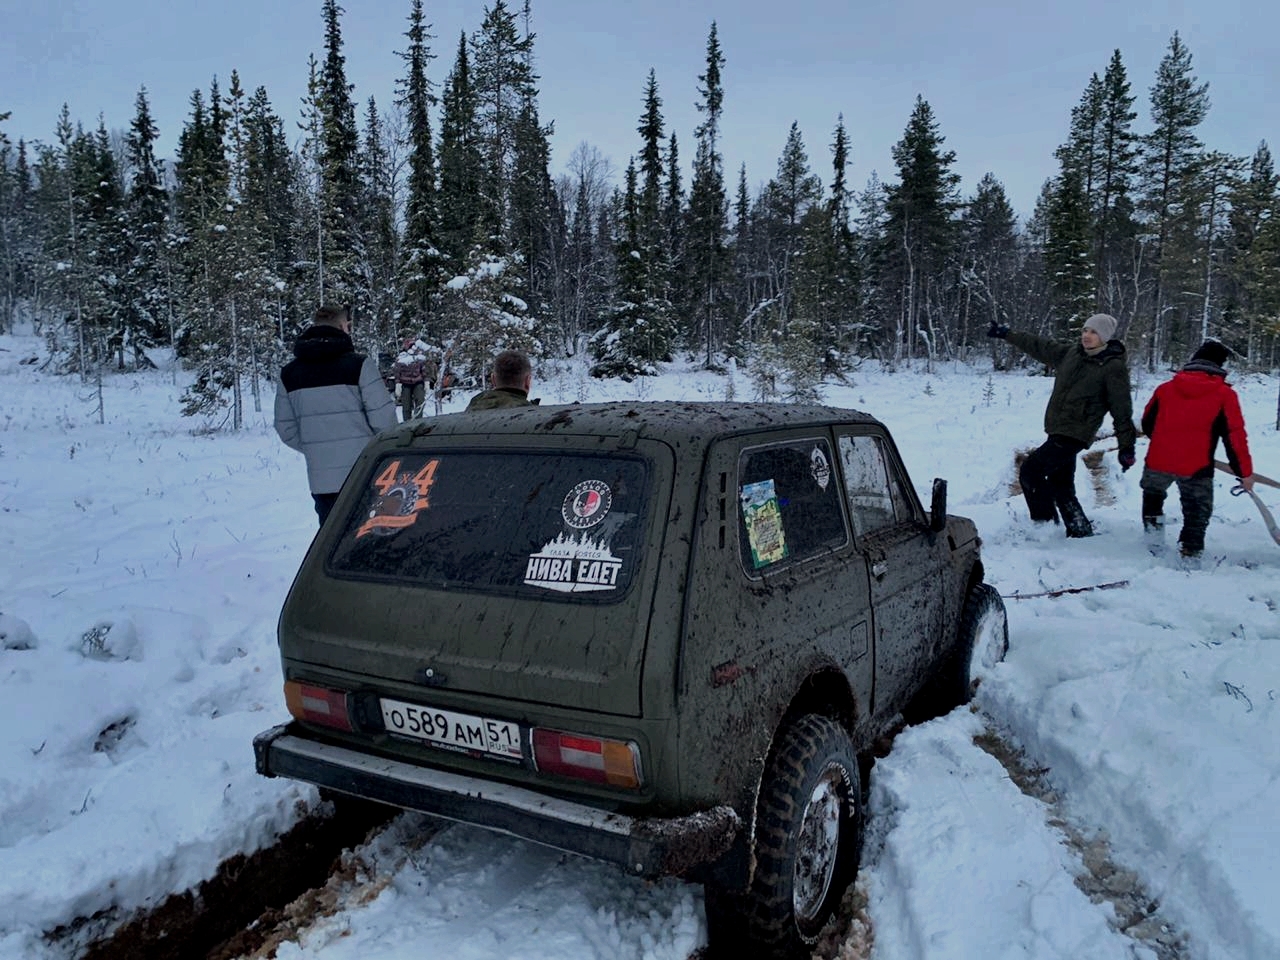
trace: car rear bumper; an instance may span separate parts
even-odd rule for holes
[[[637,818],[546,795],[525,788],[374,756],[311,738],[294,723],[265,730],[253,739],[257,771],[266,776],[291,778],[352,795],[497,831],[566,851],[617,864],[630,873],[641,877],[680,876],[715,862],[730,849],[742,823],[733,808],[726,805],[678,818]]]

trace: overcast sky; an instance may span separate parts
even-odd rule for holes
[[[901,136],[918,93],[931,103],[967,197],[985,171],[1002,180],[1019,214],[1029,214],[1090,73],[1103,73],[1113,50],[1120,49],[1137,102],[1139,132],[1148,129],[1148,90],[1175,29],[1190,48],[1197,77],[1209,83],[1212,108],[1199,133],[1210,147],[1247,157],[1263,139],[1274,145],[1280,113],[1280,5],[1272,0],[1075,0],[1071,3],[1001,0],[975,5],[933,0],[533,0],[542,118],[554,122],[552,175],[561,173],[573,148],[585,140],[611,159],[619,174],[639,145],[636,131],[648,69],[655,69],[668,133],[675,129],[686,166],[693,153],[697,75],[703,71],[708,27],[716,20],[725,61],[723,151],[731,189],[744,162],[753,187],[771,177],[792,121],[798,121],[815,172],[830,183],[830,145],[838,114],[843,113],[852,144],[851,185],[860,189],[874,169],[884,181],[894,178],[890,149]],[[262,84],[294,137],[310,52],[323,59],[322,0],[54,0],[0,0],[0,112],[13,112],[3,129],[10,139],[51,140],[62,102],[90,129],[102,113],[109,128],[128,128],[139,86],[146,85],[165,154],[170,156],[187,115],[190,92],[218,77],[224,93],[233,68],[249,93]],[[347,69],[361,113],[369,95],[388,108],[403,64],[393,53],[403,48],[409,0],[346,0],[342,26]],[[478,29],[485,5],[481,0],[428,0],[423,6],[435,37],[431,79],[441,84],[452,64],[460,35]]]

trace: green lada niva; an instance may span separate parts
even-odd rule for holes
[[[290,723],[261,733],[254,743],[259,772],[503,832],[616,864],[639,877],[679,875],[705,884],[712,946],[751,943],[751,955],[790,956],[815,940],[854,874],[861,845],[865,774],[872,746],[923,700],[941,709],[966,701],[978,679],[1008,648],[1003,604],[985,580],[974,523],[946,513],[946,482],[936,480],[925,512],[885,425],[857,411],[785,404],[640,402],[518,408],[409,421],[369,443],[305,557],[280,614],[279,638]]]

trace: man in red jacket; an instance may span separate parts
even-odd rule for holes
[[[1150,440],[1141,481],[1143,493],[1142,512],[1145,531],[1157,547],[1163,536],[1163,506],[1169,486],[1177,482],[1183,513],[1183,524],[1179,539],[1181,556],[1195,559],[1203,552],[1205,534],[1213,508],[1214,456],[1219,439],[1223,439],[1228,462],[1246,491],[1254,486],[1253,469],[1242,412],[1235,390],[1226,383],[1227,347],[1214,340],[1206,340],[1190,360],[1172,379],[1158,386],[1140,418],[1143,432]]]

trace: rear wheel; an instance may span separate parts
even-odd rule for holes
[[[862,803],[858,759],[847,733],[830,718],[811,715],[798,719],[784,731],[766,772],[758,802],[754,838],[754,878],[745,894],[727,894],[710,888],[707,892],[707,917],[713,956],[806,957],[856,871],[862,832]]]

